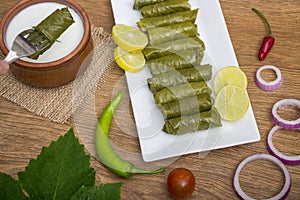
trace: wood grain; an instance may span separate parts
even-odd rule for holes
[[[180,157],[168,165],[165,172],[157,175],[137,175],[125,180],[118,177],[106,169],[93,156],[90,163],[96,170],[97,184],[111,182],[123,182],[121,194],[122,199],[169,199],[166,187],[166,180],[169,172],[177,167],[186,167],[193,171],[197,179],[196,189],[191,199],[238,199],[232,186],[233,175],[237,166],[244,158],[257,153],[268,153],[266,147],[266,137],[269,131],[274,125],[270,117],[271,108],[275,102],[283,98],[293,98],[300,99],[300,59],[299,55],[300,49],[300,0],[271,0],[267,1],[255,0],[220,0],[221,5],[239,64],[246,74],[249,82],[248,91],[261,136],[261,141],[254,143],[212,151],[203,158],[197,153]],[[19,171],[23,171],[31,158],[35,158],[40,153],[42,146],[47,146],[54,140],[65,133],[71,126],[76,126],[73,121],[68,124],[57,124],[35,115],[16,105],[0,97],[0,170],[16,178]],[[258,161],[246,166],[241,175],[241,186],[248,194],[258,198],[267,198],[279,192],[284,182],[282,172],[270,162]],[[129,99],[125,100],[129,106],[122,110],[118,111],[118,121],[114,120],[112,124],[110,137],[114,144],[130,153],[139,154],[140,149]],[[102,26],[106,31],[110,32],[114,22],[110,1],[106,0],[76,0],[88,13],[91,23],[97,26]],[[123,89],[128,96],[128,91],[123,71],[115,65],[109,73],[110,80],[104,84],[95,97],[95,112],[97,116],[111,98],[115,89]],[[264,92],[255,85],[253,77],[259,66],[270,64],[280,67],[285,82],[280,89],[274,92]],[[264,24],[251,9],[253,7],[261,9],[269,19],[276,41],[274,47],[265,61],[258,61],[257,54],[260,44],[266,30]],[[277,148],[288,154],[300,154],[300,134],[283,131],[277,133],[274,137],[274,142]],[[291,174],[292,184],[290,193],[287,199],[300,199],[300,171],[299,166],[286,166]],[[1,0],[0,17],[18,0],[5,1]],[[299,112],[290,112],[295,119],[300,117]],[[85,119],[88,126],[89,119]]]

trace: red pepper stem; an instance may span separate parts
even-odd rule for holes
[[[252,8],[252,10],[260,16],[263,20],[267,26],[268,30],[268,34],[267,35],[272,37],[271,27],[270,26],[267,19],[263,13],[259,10],[255,8]]]

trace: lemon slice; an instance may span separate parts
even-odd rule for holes
[[[244,89],[243,91],[240,87],[233,85],[228,85],[224,87],[220,90],[220,91],[216,97],[215,102],[215,106],[219,113],[222,119],[226,120],[227,121],[235,121],[242,118],[245,114],[247,112],[249,105],[249,99]]]
[[[130,52],[133,51],[140,51],[145,48],[148,43],[148,39],[146,35],[142,31],[137,28],[123,24],[117,24],[113,26],[112,31],[112,38],[116,44],[126,51]]]
[[[239,87],[243,90],[246,90],[248,82],[245,74],[239,67],[233,66],[228,66],[219,70],[214,77],[212,81],[212,88],[215,95],[217,95],[222,88],[227,85],[234,85]]]
[[[124,50],[118,46],[118,47],[115,48],[114,53],[114,58],[119,67],[121,67],[123,70],[131,72],[137,72],[143,69],[145,65],[146,62],[144,56],[142,52],[128,52]]]

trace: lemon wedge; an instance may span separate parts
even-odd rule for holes
[[[146,61],[142,52],[128,52],[122,49],[121,47],[117,46],[114,51],[114,58],[119,67],[121,67],[123,70],[131,72],[138,72],[143,69],[146,63]]]
[[[248,83],[247,78],[245,74],[239,67],[233,66],[228,66],[219,70],[214,77],[212,81],[212,88],[215,95],[217,95],[222,88],[227,85],[234,85],[240,87],[242,90],[246,90]]]
[[[215,102],[215,106],[219,113],[222,119],[226,120],[227,121],[235,121],[242,118],[246,113],[248,109],[249,105],[249,100],[245,90],[243,90],[239,87],[234,85],[227,85],[221,89],[216,97]]]
[[[144,49],[148,43],[148,40],[147,35],[137,28],[123,24],[117,24],[113,26],[112,31],[112,38],[116,44],[124,50],[129,52],[134,51],[140,51]]]

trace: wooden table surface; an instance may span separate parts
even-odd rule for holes
[[[205,157],[201,157],[198,153],[182,156],[168,165],[164,173],[153,175],[136,175],[126,180],[120,178],[109,171],[92,156],[91,165],[96,171],[96,184],[122,181],[121,199],[169,199],[166,187],[166,180],[170,171],[178,167],[184,167],[190,169],[196,176],[196,189],[191,199],[237,199],[232,184],[233,177],[236,167],[245,158],[256,153],[268,153],[266,146],[266,136],[274,124],[270,116],[271,109],[274,103],[283,98],[293,98],[300,99],[300,59],[299,55],[300,49],[300,0],[271,0],[267,1],[255,0],[220,0],[221,5],[234,48],[240,67],[247,75],[249,84],[248,91],[261,137],[259,142],[211,151]],[[56,140],[59,136],[64,134],[75,123],[57,124],[38,116],[3,98],[0,99],[0,171],[11,175],[16,179],[18,171],[23,171],[31,158],[35,158],[40,153],[42,146],[48,146],[52,140]],[[267,161],[257,161],[248,164],[242,172],[240,181],[243,189],[250,195],[257,198],[266,198],[274,195],[280,191],[284,181],[284,176],[278,167]],[[120,126],[120,122],[113,121],[110,136],[112,141],[126,150],[139,154],[140,149],[130,107],[129,116],[125,113]],[[107,32],[111,32],[111,28],[114,24],[113,14],[111,8],[110,0],[76,0],[86,10],[93,25],[102,26]],[[258,67],[269,64],[278,66],[282,73],[284,80],[282,87],[274,92],[266,92],[259,89],[254,82],[253,78]],[[266,32],[265,25],[252,10],[252,6],[262,10],[268,18],[277,41],[268,57],[263,61],[257,60],[257,53],[262,39]],[[300,134],[295,131],[280,131],[274,137],[275,146],[283,152],[290,155],[300,154]],[[112,91],[125,73],[115,65],[109,72],[110,80],[105,83],[97,97],[97,109],[98,114],[112,97]],[[288,199],[300,199],[300,166],[287,166],[290,173],[292,182],[291,190]],[[1,0],[0,17],[18,0],[5,1]],[[281,113],[290,119],[299,118],[300,112],[290,108],[288,112]],[[266,71],[262,74],[267,80],[271,80],[276,76],[270,71]],[[128,90],[125,81],[120,87],[128,94]]]

